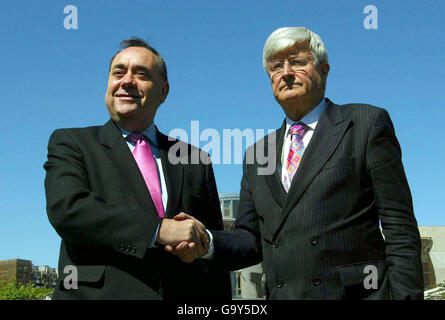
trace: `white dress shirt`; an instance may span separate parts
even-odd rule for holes
[[[306,131],[303,137],[302,142],[305,149],[307,148],[312,137],[315,129],[318,123],[320,117],[326,106],[326,102],[324,98],[321,103],[313,109],[307,114],[298,121],[295,121],[287,117],[286,118],[286,128],[282,150],[281,155],[281,162],[282,166],[281,175],[281,181],[283,182],[286,175],[289,180],[288,172],[286,166],[292,138],[290,132],[290,127],[295,124],[300,123],[304,123],[307,127]]]

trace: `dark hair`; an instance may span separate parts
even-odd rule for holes
[[[160,68],[161,75],[164,81],[168,81],[166,64],[163,58],[156,49],[155,49],[149,45],[143,40],[139,38],[134,37],[129,39],[123,40],[119,45],[123,48],[117,52],[111,59],[109,67],[110,70],[113,61],[116,56],[123,50],[130,47],[142,47],[147,49],[157,56],[158,60],[159,60]]]

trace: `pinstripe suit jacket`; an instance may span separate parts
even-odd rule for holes
[[[248,149],[247,155],[254,155],[252,163],[245,159],[240,194],[240,205],[234,231],[228,232],[214,231],[214,259],[229,269],[234,270],[263,261],[268,297],[272,299],[423,299],[423,282],[420,250],[421,244],[416,220],[413,213],[412,200],[401,160],[401,151],[388,113],[383,109],[364,104],[336,105],[327,99],[327,106],[320,119],[287,195],[282,185],[280,158],[285,128],[285,122],[275,135],[269,135]],[[258,170],[267,165],[257,160],[260,152],[272,152],[276,154],[277,167],[273,174],[260,175]],[[377,288],[366,289],[365,285],[375,273],[378,277]],[[375,266],[374,273],[364,269],[369,265]],[[383,237],[378,223],[382,225]]]

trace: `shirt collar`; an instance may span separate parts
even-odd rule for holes
[[[149,127],[142,132],[141,133],[147,137],[154,146],[158,147],[158,141],[157,137],[156,128],[154,122],[149,126]],[[122,128],[118,125],[118,126],[121,131],[124,138],[127,139],[128,135],[129,135],[133,132],[131,132]]]
[[[308,126],[310,129],[315,130],[315,128],[318,122],[320,117],[326,106],[326,101],[327,100],[323,99],[322,100],[319,105],[318,105],[307,114],[298,121],[295,121],[287,117],[286,118],[286,135],[289,134],[289,129],[292,125],[296,123],[301,122]]]

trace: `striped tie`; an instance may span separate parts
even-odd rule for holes
[[[287,160],[286,168],[289,176],[284,176],[283,183],[284,189],[288,192],[294,176],[298,168],[302,158],[305,149],[302,140],[306,130],[306,126],[302,123],[291,126],[290,130],[291,136],[291,143]]]

